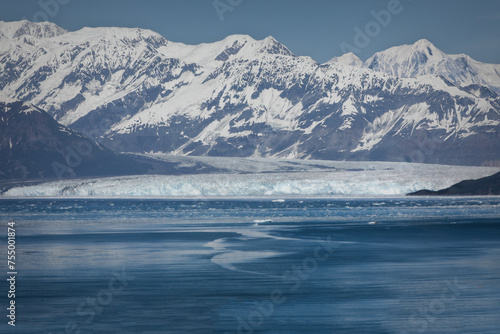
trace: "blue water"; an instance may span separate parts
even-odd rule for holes
[[[6,229],[8,220],[16,221],[17,243],[16,328],[7,326],[6,311],[2,311],[0,331],[16,333],[500,333],[500,198],[430,198],[288,200],[284,201],[252,200],[0,200],[0,217],[5,235],[1,240],[1,257],[6,260]],[[0,286],[2,309],[8,304],[6,280],[2,278]],[[2,259],[1,274],[4,278],[8,269]]]

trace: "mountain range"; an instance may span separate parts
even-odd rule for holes
[[[169,41],[153,31],[134,28],[85,28],[71,33],[49,22],[0,22],[0,99],[26,101],[44,110],[64,126],[76,131],[117,152],[152,153],[156,152],[183,155],[298,158],[306,159],[402,161],[470,165],[500,165],[500,65],[480,63],[465,55],[447,55],[427,40],[419,40],[415,44],[399,46],[377,53],[364,62],[353,54],[346,54],[321,64],[308,57],[297,56],[271,36],[258,41],[246,35],[232,35],[219,42],[191,45]]]

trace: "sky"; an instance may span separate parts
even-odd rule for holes
[[[451,54],[465,53],[479,61],[500,64],[500,1],[496,0],[282,0],[47,0],[0,0],[0,21],[14,21],[25,19],[32,21],[49,21],[71,31],[86,27],[113,26],[151,29],[163,35],[167,40],[192,44],[218,41],[232,34],[247,34],[258,40],[271,35],[298,55],[311,57],[321,63],[352,50],[364,61],[375,53],[396,45],[411,44],[422,38],[427,39],[444,52]]]

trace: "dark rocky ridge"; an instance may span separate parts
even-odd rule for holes
[[[437,191],[423,190],[408,194],[410,196],[458,196],[481,195],[500,195],[500,172],[493,175],[475,180],[465,180],[458,183],[448,188]]]
[[[117,154],[92,140],[58,123],[46,112],[27,103],[18,101],[8,103],[0,102],[0,131],[2,135],[0,139],[0,179],[47,179],[136,174],[142,174],[151,169],[151,165],[124,155]]]

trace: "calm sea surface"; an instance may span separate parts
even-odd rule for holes
[[[2,306],[0,332],[17,333],[500,333],[500,197],[481,198],[423,198],[263,200],[0,200],[0,219],[2,223],[0,300]],[[10,220],[16,222],[16,328],[7,325],[7,224]]]

